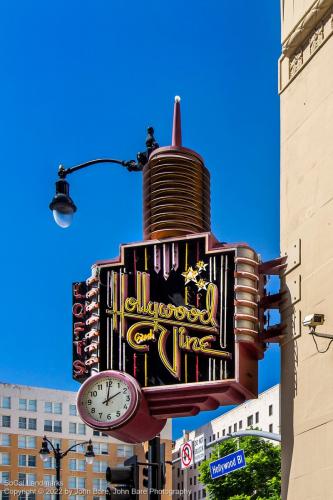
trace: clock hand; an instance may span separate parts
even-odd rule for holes
[[[103,404],[105,404],[105,402],[108,406],[108,402],[115,397],[120,394],[121,394],[121,391],[119,391],[119,392],[106,399],[104,402],[103,400]]]
[[[108,406],[109,397],[110,391],[111,386],[110,388],[110,382],[109,382],[107,395],[106,402]]]

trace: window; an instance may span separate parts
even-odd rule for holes
[[[101,433],[98,431],[94,430],[93,432],[93,436],[100,436]]]
[[[86,469],[86,462],[85,460],[77,459],[70,459],[69,462],[69,470],[72,471],[85,471]]]
[[[23,417],[19,417],[19,428],[22,429],[26,429],[27,427],[27,419]]]
[[[192,477],[190,477],[190,485],[192,485]]]
[[[36,448],[37,446],[36,437],[34,436],[19,436],[18,439],[18,447],[21,448]]]
[[[222,436],[225,436],[225,429],[223,429],[222,434]]]
[[[48,456],[46,460],[43,463],[44,468],[48,468],[47,469],[51,468],[55,468],[55,458],[50,456]]]
[[[86,434],[86,428],[85,424],[69,422],[69,433],[84,435]]]
[[[10,409],[11,407],[11,398],[6,396],[1,396],[0,399],[0,406],[1,408]]]
[[[256,412],[255,415],[255,423],[259,423],[259,412]]]
[[[83,435],[87,434],[86,433],[86,428],[85,424],[79,423],[78,426],[78,434]]]
[[[215,437],[216,437],[214,433],[213,435],[213,441],[215,441]]]
[[[202,498],[206,498],[206,491],[204,488],[202,491]]]
[[[228,433],[231,434],[232,432],[232,426],[229,426],[228,429]]]
[[[270,424],[269,427],[269,432],[272,433],[273,433],[273,424]]]
[[[22,429],[36,430],[37,428],[37,421],[35,418],[31,418],[19,417],[19,428]]]
[[[86,496],[84,495],[69,495],[68,500],[86,500]]]
[[[57,476],[48,474],[43,476],[43,482],[44,486],[53,487],[57,486],[56,485],[56,477]]]
[[[85,488],[85,478],[83,477],[75,477],[73,476],[68,478],[68,484],[69,488],[78,489]]]
[[[11,426],[11,417],[7,415],[2,415],[1,418],[1,426],[3,427],[10,428]]]
[[[56,495],[50,494],[44,494],[43,500],[56,500]]]
[[[37,411],[37,400],[23,399],[19,399],[19,408],[20,410],[29,411]]]
[[[93,478],[93,489],[103,491],[105,491],[107,487],[107,483],[106,480],[102,479]]]
[[[117,457],[128,458],[130,458],[133,454],[133,446],[127,445],[118,445],[117,448]]]
[[[76,434],[77,432],[76,427],[76,423],[70,422],[69,425],[69,433]]]
[[[56,402],[45,402],[44,405],[44,411],[47,413],[62,414],[62,403]]]
[[[18,476],[19,485],[24,485],[33,486],[36,482],[36,474],[23,473],[19,473]]]
[[[44,431],[53,432],[62,432],[62,423],[61,421],[51,420],[44,420]]]
[[[242,421],[243,420],[239,421],[238,426],[239,426],[239,430],[243,429],[242,428]]]
[[[36,495],[35,493],[21,492],[18,497],[19,500],[36,500]]]
[[[102,455],[107,455],[108,453],[108,448],[107,443],[94,443],[93,448],[94,446],[94,453],[97,455],[104,454]]]
[[[237,423],[235,423],[234,426],[234,432],[237,432]]]
[[[93,465],[93,472],[104,473],[106,470],[108,466],[108,463],[103,461],[94,460]]]
[[[6,471],[7,472],[4,471],[0,472],[0,484],[5,484],[9,483],[10,479],[10,473]]]
[[[75,404],[70,404],[69,407],[69,414],[72,416],[76,416],[77,414],[77,408]]]
[[[18,465],[21,467],[36,467],[36,456],[30,455],[21,455],[21,453],[18,457]]]
[[[217,432],[217,438],[221,437],[220,436],[220,432]]]
[[[269,416],[272,416],[273,414],[273,405],[269,405]]]
[[[0,490],[0,499],[3,500],[10,500],[10,496],[9,493],[8,493],[4,491],[1,492]]]
[[[11,442],[10,435],[8,434],[0,434],[0,446],[10,446]]]
[[[198,484],[197,483],[197,478],[198,477],[194,476],[194,485]]]
[[[252,415],[248,417],[247,418],[247,425],[248,427],[253,425],[253,415]]]
[[[6,452],[2,452],[1,454],[0,452],[0,465],[10,465],[10,454]]]

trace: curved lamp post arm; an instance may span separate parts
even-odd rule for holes
[[[61,458],[65,457],[69,452],[73,450],[79,446],[85,445],[87,444],[91,444],[91,440],[80,443],[77,443],[68,448],[66,451],[61,453]]]
[[[207,448],[215,445],[228,439],[250,436],[252,436],[267,439],[276,441],[281,442],[281,435],[274,433],[264,431],[256,430],[249,429],[249,430],[240,431],[227,434],[227,435],[213,441],[207,444],[206,445]]]
[[[130,172],[137,172],[142,171],[149,159],[150,153],[159,147],[159,146],[154,137],[154,129],[150,126],[147,131],[146,145],[147,149],[145,152],[139,152],[137,155],[137,161],[133,160],[128,161],[109,158],[100,158],[88,161],[81,164],[66,168],[62,165],[59,166],[58,173],[58,179],[56,183],[56,192],[49,206],[53,214],[56,223],[61,227],[65,228],[70,226],[73,216],[77,209],[69,193],[69,184],[66,180],[66,176],[80,170],[99,163],[109,163],[121,165],[126,168]]]
[[[58,173],[59,177],[63,179],[68,175],[74,172],[93,165],[101,163],[109,163],[118,164],[126,168],[130,171],[138,171],[142,170],[143,166],[142,164],[138,163],[134,160],[127,161],[108,158],[100,158],[85,162],[81,164],[65,169],[63,165],[59,165]]]

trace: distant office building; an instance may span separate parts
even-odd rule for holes
[[[62,497],[71,500],[104,500],[106,487],[105,472],[107,466],[120,467],[126,459],[136,453],[140,461],[144,461],[144,445],[131,445],[123,443],[98,431],[93,430],[85,425],[77,414],[76,405],[76,393],[74,392],[0,383],[0,500],[18,499],[23,500],[55,500],[55,463],[51,452],[48,461],[43,462],[39,455],[44,434],[55,446],[58,442],[63,452],[74,444],[92,440],[95,457],[92,466],[86,463],[84,455],[86,450],[84,444],[70,452],[61,462],[61,479],[64,492]],[[164,438],[169,431],[169,438],[166,442],[166,450],[171,456],[171,435],[170,424],[160,437]],[[171,488],[171,474],[167,484]]]
[[[258,395],[258,399],[249,400],[208,423],[190,432],[184,432],[184,436],[175,441],[172,453],[173,460],[177,460],[173,465],[173,486],[174,490],[184,490],[188,492],[181,496],[174,494],[174,500],[181,500],[185,499],[194,500],[200,500],[207,497],[205,488],[198,480],[199,475],[198,464],[195,464],[185,471],[181,468],[180,455],[180,447],[184,442],[189,440],[193,441],[195,437],[204,434],[204,438],[206,447],[206,459],[210,458],[212,452],[212,448],[206,446],[213,441],[234,432],[245,430],[249,428],[257,428],[261,430],[279,434],[280,432],[280,399],[279,392],[280,386],[277,385]]]

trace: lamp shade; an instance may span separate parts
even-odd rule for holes
[[[77,209],[73,201],[69,195],[69,186],[68,182],[64,179],[59,179],[56,183],[56,193],[48,207],[52,210],[55,221],[59,226],[64,228],[69,227],[73,219],[73,215]]]

